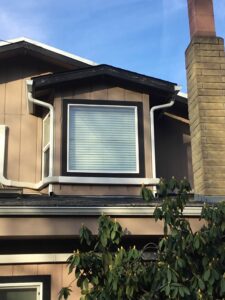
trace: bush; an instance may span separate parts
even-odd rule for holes
[[[99,226],[97,236],[93,236],[90,230],[84,226],[80,229],[80,242],[86,246],[87,251],[75,251],[68,259],[69,273],[74,272],[78,287],[80,287],[82,295],[80,299],[85,300],[125,300],[174,299],[225,299],[225,244],[224,240],[225,228],[225,202],[211,206],[204,204],[200,218],[206,221],[200,231],[193,232],[188,221],[183,215],[183,211],[188,199],[188,194],[190,190],[190,186],[186,180],[178,182],[173,178],[168,182],[161,180],[158,188],[159,206],[155,208],[154,215],[156,221],[160,220],[164,221],[164,235],[156,245],[150,241],[142,250],[137,250],[135,246],[125,249],[120,246],[122,237],[126,234],[118,222],[105,215],[101,216],[98,221]],[[145,251],[156,251],[156,260],[148,261],[143,259]],[[151,191],[143,186],[142,195],[146,201],[150,201],[154,198]],[[69,286],[60,290],[59,299],[67,299],[71,291]]]

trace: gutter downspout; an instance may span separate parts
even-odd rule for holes
[[[43,178],[40,182],[36,183],[16,181],[8,179],[4,176],[5,151],[7,125],[0,125],[0,163],[1,167],[0,174],[0,184],[7,186],[12,186],[22,188],[28,188],[37,190],[49,185],[49,193],[53,192],[52,191],[52,184],[50,183],[58,182],[59,178],[53,176],[53,158],[54,152],[53,154],[54,132],[54,110],[52,105],[36,99],[32,98],[32,88],[33,80],[27,80],[28,103],[29,112],[32,112],[33,107],[32,103],[45,107],[49,109],[50,117],[50,148],[49,171],[49,177]]]
[[[53,171],[54,151],[54,118],[55,118],[54,114],[54,110],[53,105],[50,104],[45,102],[38,99],[33,98],[32,94],[33,80],[27,80],[26,82],[27,86],[28,102],[28,108],[30,113],[33,109],[33,103],[34,104],[47,108],[49,110],[50,122],[50,132],[49,158],[49,177],[52,177],[53,175]],[[49,194],[53,193],[52,184],[49,184]],[[29,103],[32,104],[32,106],[29,105]]]
[[[174,105],[175,101],[174,99],[177,94],[181,89],[181,87],[176,85],[174,88],[175,92],[175,93],[173,96],[171,101],[165,104],[154,106],[150,109],[150,113],[151,135],[151,147],[152,151],[151,155],[152,161],[152,177],[153,179],[157,179],[156,174],[156,167],[155,148],[155,135],[154,116],[154,112],[157,110],[161,109],[168,108]],[[156,192],[156,188],[154,185],[153,189],[154,195]]]

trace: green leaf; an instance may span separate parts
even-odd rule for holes
[[[208,271],[207,269],[203,275],[203,277],[204,281],[208,281],[210,277],[210,271],[208,268]]]
[[[190,292],[188,288],[184,286],[183,288],[184,292],[186,295],[190,295]]]
[[[223,296],[225,295],[225,278],[222,278],[220,282],[220,295]]]
[[[165,293],[168,297],[170,293],[170,285],[168,284],[165,289]]]
[[[143,199],[147,202],[149,202],[153,200],[154,198],[154,196],[151,190],[146,188],[144,185],[141,190],[141,194]]]
[[[111,233],[111,239],[114,240],[116,235],[116,231],[113,230]]]
[[[181,297],[184,297],[184,288],[183,287],[179,287],[179,293]]]
[[[171,271],[168,267],[167,272],[167,279],[170,284],[171,281],[171,276],[172,278]]]
[[[200,290],[204,290],[205,289],[205,285],[202,279],[199,277],[198,280],[198,285]]]
[[[58,300],[67,300],[70,295],[72,291],[69,287],[63,287],[60,291],[58,295]]]

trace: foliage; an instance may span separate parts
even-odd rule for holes
[[[225,299],[225,244],[224,240],[225,228],[225,202],[210,206],[205,204],[202,210],[201,219],[205,220],[205,224],[198,232],[193,232],[188,220],[183,217],[183,211],[188,200],[188,194],[190,190],[190,186],[186,179],[179,182],[174,178],[167,182],[161,179],[158,189],[159,205],[154,212],[155,220],[164,222],[164,235],[157,245],[150,243],[141,250],[138,250],[134,247],[126,249],[120,246],[121,240],[125,233],[118,222],[104,215],[99,218],[98,236],[93,236],[90,230],[83,225],[80,231],[80,242],[86,246],[88,250],[84,252],[75,251],[68,260],[69,273],[74,272],[78,287],[80,287],[82,295],[80,299],[85,300],[106,300],[167,299],[202,299],[206,300],[215,299]],[[143,259],[145,251],[154,251],[156,248],[156,260],[148,261]],[[153,194],[144,186],[141,193],[145,200],[149,201],[153,200]],[[58,299],[67,299],[68,295],[67,288],[63,288]]]

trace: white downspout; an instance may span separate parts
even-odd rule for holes
[[[27,80],[26,83],[27,83],[28,101],[28,107],[30,107],[29,105],[29,101],[32,105],[35,104],[46,108],[49,110],[50,122],[50,136],[49,155],[49,177],[51,177],[53,176],[53,172],[54,152],[54,110],[53,105],[50,104],[45,102],[38,99],[33,98],[32,93],[33,80]],[[49,194],[52,193],[52,184],[49,184]]]
[[[150,117],[151,135],[151,147],[152,153],[151,151],[152,163],[152,176],[153,180],[157,178],[156,175],[156,167],[155,148],[155,135],[154,116],[154,112],[157,110],[161,109],[168,108],[174,105],[175,100],[174,99],[169,102],[165,104],[154,106],[150,109]],[[175,86],[175,90],[176,94],[175,95],[181,90],[181,87],[179,86]],[[156,193],[156,187],[153,187],[153,192]]]

